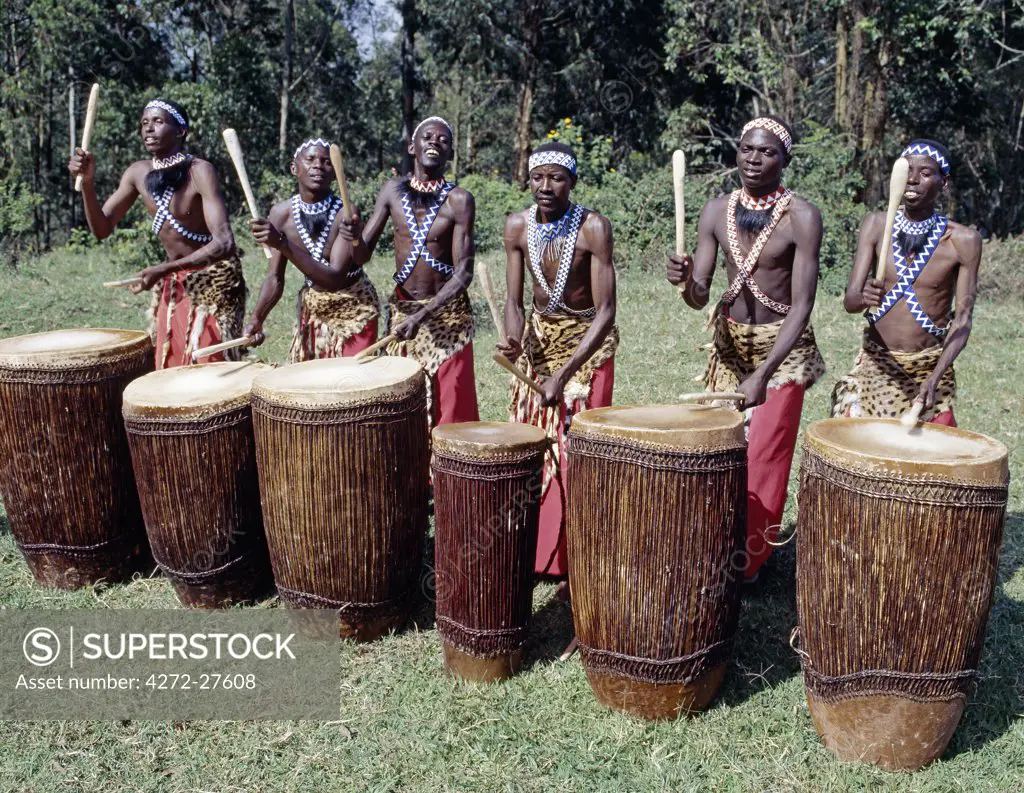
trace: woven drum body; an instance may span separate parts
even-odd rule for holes
[[[826,746],[843,759],[869,762],[891,770],[915,770],[941,756],[965,708],[966,694],[977,667],[994,592],[1008,489],[1007,449],[999,442],[965,430],[928,424],[909,431],[894,419],[832,419],[814,423],[806,430],[801,472],[797,542],[797,587],[801,656],[811,717]]]
[[[568,438],[567,550],[573,615],[584,669],[597,699],[605,705],[648,719],[674,718],[681,712],[705,710],[715,695],[723,677],[737,623],[741,571],[733,568],[734,553],[742,551],[746,528],[746,455],[742,414],[724,408],[684,405],[613,407],[585,411],[575,416]]]
[[[291,606],[338,609],[342,635],[366,642],[402,626],[416,603],[428,517],[429,459],[425,376],[419,364],[408,358],[380,357],[361,365],[351,358],[310,361],[289,366],[257,378],[253,385],[252,404],[264,517],[276,585],[283,600]]]
[[[124,392],[123,411],[144,518],[153,555],[185,606],[218,607],[254,601],[273,588],[261,511],[250,405],[250,388],[254,376],[272,370],[268,366],[249,363],[214,363],[206,365],[159,370],[132,382]]]
[[[435,510],[435,582],[437,630],[441,634],[445,665],[451,673],[470,680],[493,681],[510,677],[520,668],[532,611],[533,566],[536,547],[546,436],[541,428],[517,423],[468,422],[443,425],[434,429],[432,466]]]
[[[153,351],[147,333],[112,329],[54,331],[0,340],[0,489],[10,520],[12,533],[37,582],[45,586],[72,589],[102,581],[123,581],[149,564],[149,555],[120,408],[122,391],[130,381],[153,369]]]

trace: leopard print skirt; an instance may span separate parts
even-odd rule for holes
[[[221,341],[233,340],[241,336],[244,323],[247,293],[241,262],[236,259],[216,262],[203,268],[172,273],[155,285],[152,291],[152,302],[149,314],[151,336],[156,344],[158,334],[156,324],[161,299],[165,291],[169,292],[164,327],[159,329],[165,341],[157,351],[158,368],[166,367],[171,351],[171,336],[173,319],[176,311],[184,310],[188,311],[186,337],[182,364],[191,361],[191,354],[197,347],[208,320],[213,319],[216,323]],[[241,348],[224,352],[225,360],[240,360]],[[178,301],[179,288],[185,300]]]
[[[305,285],[298,295],[296,324],[289,356],[290,363],[316,359],[341,357],[344,344],[363,330],[368,323],[380,316],[380,302],[378,294],[370,279],[365,274],[346,289],[331,292],[317,290]]]
[[[891,350],[876,343],[865,333],[853,369],[835,385],[832,396],[832,415],[836,417],[865,417],[898,418],[911,408],[923,382],[933,373],[942,351],[942,344],[916,352]],[[949,367],[942,375],[936,388],[936,402],[933,408],[923,411],[920,420],[926,423],[939,414],[953,409],[956,395],[956,382],[953,367]]]

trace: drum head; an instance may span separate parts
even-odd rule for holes
[[[131,382],[124,391],[124,416],[180,415],[184,414],[200,416],[248,403],[253,380],[259,375],[273,370],[269,365],[247,362],[220,362],[195,366],[171,368],[152,372]]]
[[[400,401],[424,385],[424,370],[420,364],[410,358],[382,356],[362,363],[352,358],[339,358],[310,361],[289,365],[258,377],[253,384],[253,394],[272,404],[302,408],[322,409],[376,401]]]
[[[442,453],[448,452],[472,457],[487,458],[497,457],[512,452],[543,451],[547,445],[545,432],[536,426],[512,422],[465,422],[442,425],[434,428],[432,434],[434,451]]]
[[[0,367],[17,368],[70,368],[100,363],[150,346],[149,334],[142,331],[100,328],[96,329],[72,329],[51,331],[8,338],[0,340]]]
[[[840,462],[873,471],[887,471],[904,474],[933,474],[1001,482],[1007,474],[1007,449],[1002,443],[986,436],[957,428],[933,424],[921,424],[910,430],[895,419],[857,418],[835,418],[815,422],[806,429],[806,442],[825,455]]]
[[[572,434],[609,439],[629,440],[681,449],[703,449],[740,446],[745,445],[743,414],[727,408],[701,405],[682,404],[678,405],[618,406],[583,411],[573,418],[571,428]]]

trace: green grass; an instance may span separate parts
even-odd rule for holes
[[[551,601],[551,585],[538,586],[528,670],[507,683],[484,687],[452,681],[443,672],[438,641],[425,608],[415,628],[370,645],[343,647],[341,706],[336,722],[9,722],[0,724],[0,790],[20,791],[215,791],[413,790],[417,791],[620,790],[902,790],[933,791],[1024,790],[1024,465],[1018,450],[1024,419],[1019,373],[1024,372],[1024,310],[1019,305],[984,303],[978,306],[976,329],[959,368],[961,394],[957,415],[962,425],[1001,439],[1011,448],[1011,496],[998,588],[978,684],[950,748],[940,762],[917,774],[897,775],[838,761],[821,746],[808,716],[797,658],[787,641],[795,622],[793,547],[782,548],[769,564],[766,583],[744,600],[734,659],[719,698],[707,714],[653,725],[605,709],[594,701],[577,657],[563,664],[553,660],[571,635],[568,609]],[[621,346],[616,368],[617,403],[667,402],[692,389],[704,363],[702,318],[685,307],[659,275],[630,271],[619,279]],[[59,253],[0,276],[0,335],[82,326],[143,327],[144,299],[98,286],[124,272],[102,248],[82,254]],[[36,588],[4,525],[0,541],[0,606],[11,608],[176,608],[171,586],[159,578],[71,593]],[[815,311],[816,332],[831,371],[807,396],[804,422],[825,416],[831,382],[852,363],[862,320],[843,313],[837,299],[823,295]],[[503,419],[506,376],[487,360],[495,336],[476,286],[473,301],[482,325],[477,344],[479,389],[483,418]],[[280,362],[288,346],[298,274],[292,270],[287,295],[268,324],[269,341],[259,355]],[[245,260],[251,290],[257,290],[264,261],[258,253]],[[370,270],[383,293],[389,278],[389,265],[377,261]]]

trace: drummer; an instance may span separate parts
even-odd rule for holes
[[[319,138],[312,138],[303,142],[294,152],[289,171],[297,180],[299,192],[274,206],[267,217],[249,221],[254,238],[273,251],[258,299],[244,333],[255,339],[253,347],[263,343],[263,323],[283,294],[286,264],[290,260],[307,278],[299,294],[295,330],[289,355],[290,362],[354,355],[377,341],[379,300],[374,286],[361,267],[351,265],[341,251],[333,254],[333,246],[341,216],[342,200],[330,190],[335,174],[330,157],[330,142]]]
[[[538,147],[529,158],[530,187],[536,204],[507,218],[504,235],[507,263],[507,299],[504,319],[506,344],[497,346],[501,353],[542,384],[543,398],[513,379],[509,407],[511,420],[540,426],[554,442],[554,453],[546,461],[535,565],[536,572],[561,577],[568,573],[562,511],[565,459],[559,450],[565,422],[580,410],[611,405],[614,379],[614,357],[619,337],[615,324],[616,300],[612,229],[607,218],[570,200],[577,181],[577,160],[571,147],[555,141]],[[532,275],[532,310],[528,324],[525,318],[523,294],[527,267]]]
[[[885,213],[870,213],[862,223],[857,252],[843,303],[848,313],[865,312],[868,324],[862,337],[862,346],[851,372],[837,383],[832,396],[833,416],[899,417],[916,402],[923,403],[922,420],[956,427],[953,410],[956,388],[953,363],[967,343],[971,331],[982,247],[980,234],[937,213],[936,202],[948,189],[952,155],[940,142],[913,139],[902,155],[909,161],[909,176],[901,210],[897,213],[891,240],[886,244],[887,270],[884,282],[875,279],[878,244],[885,230]],[[955,297],[956,316],[951,315]]]
[[[379,194],[372,215],[364,228],[356,211],[351,224],[341,221],[338,235],[348,243],[339,245],[338,261],[360,267],[369,260],[390,218],[392,222],[396,263],[395,290],[389,301],[389,332],[398,338],[385,349],[388,355],[410,356],[422,364],[428,375],[429,417],[432,425],[479,420],[472,345],[475,329],[470,302],[466,292],[473,278],[475,202],[471,193],[447,181],[443,175],[454,150],[452,127],[443,118],[431,117],[421,121],[414,131],[408,151],[415,161],[412,174],[387,180]]]
[[[189,364],[192,350],[239,337],[244,319],[246,287],[217,173],[211,163],[186,152],[189,118],[183,106],[166,99],[153,99],[143,109],[140,127],[142,141],[151,158],[133,163],[123,174],[118,188],[101,206],[94,187],[95,157],[78,147],[68,163],[71,174],[82,177],[82,196],[87,224],[98,240],[108,238],[140,195],[153,220],[151,227],[165,249],[166,260],[136,273],[140,281],[131,287],[134,293],[154,289],[151,328],[156,350],[156,368]],[[208,360],[223,360],[223,356],[211,356]]]
[[[689,307],[701,310],[707,305],[719,247],[725,254],[729,286],[711,312],[714,335],[705,381],[710,391],[740,391],[748,421],[748,524],[743,573],[752,582],[773,549],[769,541],[777,536],[785,504],[789,474],[805,392],[824,372],[825,366],[809,323],[817,286],[822,225],[819,209],[782,185],[783,173],[791,158],[794,137],[791,128],[779,118],[772,116],[752,119],[742,129],[736,159],[742,188],[707,202],[699,220],[697,248],[693,256],[669,256],[666,275],[672,284],[684,287],[682,294]]]

